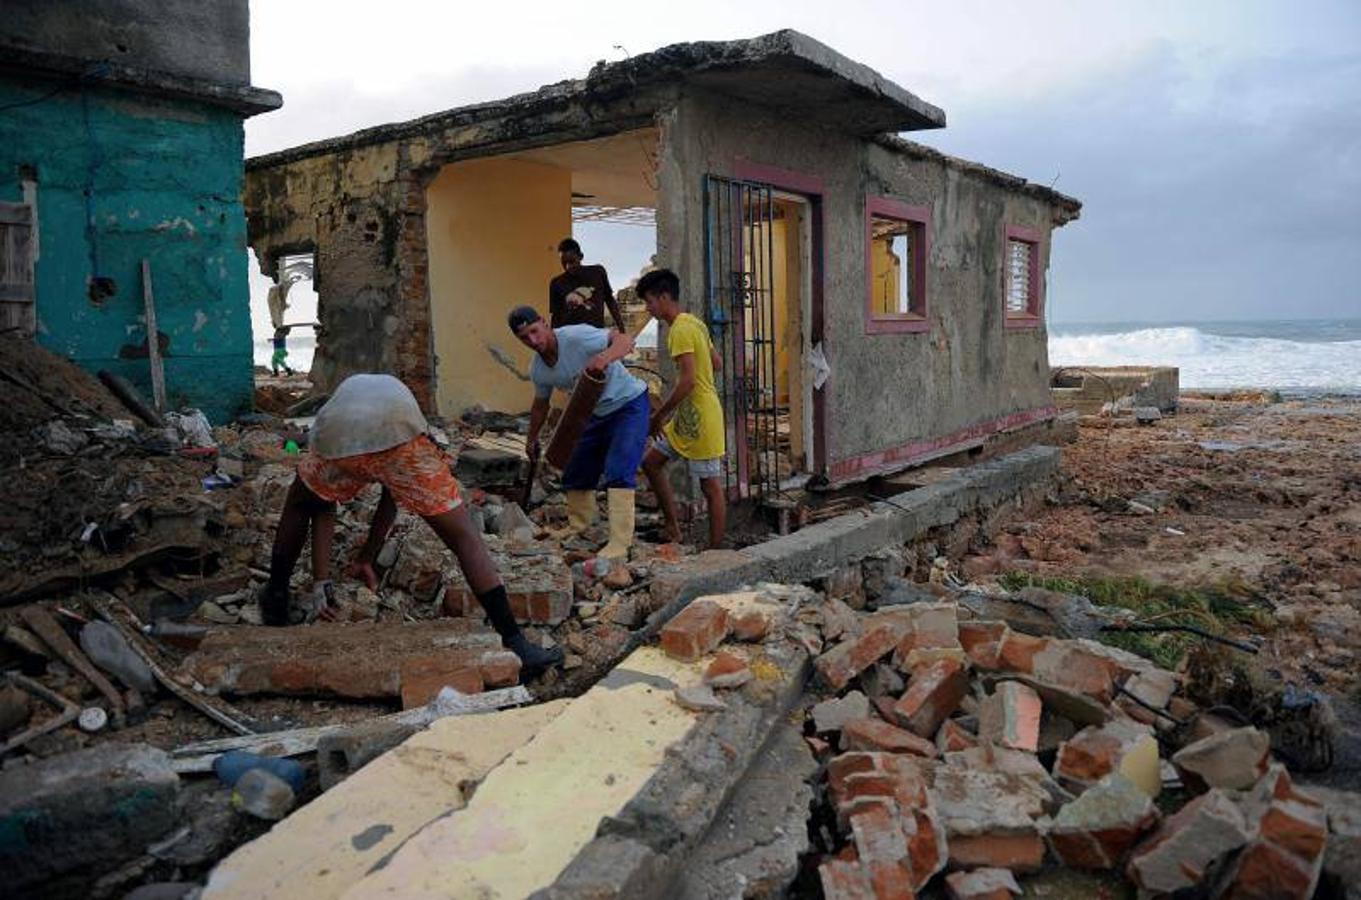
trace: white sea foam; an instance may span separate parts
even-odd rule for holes
[[[1050,365],[1058,366],[1166,365],[1180,367],[1180,383],[1183,388],[1267,388],[1293,391],[1361,393],[1361,340],[1315,342],[1267,337],[1244,337],[1213,334],[1194,327],[1151,327],[1115,333],[1066,333],[1063,326],[1053,326],[1049,340]]]

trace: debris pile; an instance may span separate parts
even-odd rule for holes
[[[937,882],[954,898],[1019,896],[1030,877],[1056,866],[1123,877],[1145,893],[1160,895],[1193,888],[1215,897],[1311,897],[1325,868],[1343,870],[1328,857],[1330,811],[1272,758],[1269,735],[1202,710],[1184,694],[1183,675],[1096,640],[1025,633],[1002,619],[977,618],[978,596],[935,585],[935,593],[918,588],[912,602],[856,613],[838,599],[807,607],[800,617],[817,628],[815,671],[825,699],[808,701],[806,739],[825,766],[819,883],[827,898],[906,898]],[[1348,840],[1348,825],[1332,825],[1337,840]],[[1338,811],[1358,803],[1356,795],[1342,795]]]

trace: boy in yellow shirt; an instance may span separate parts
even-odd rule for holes
[[[721,476],[726,443],[722,408],[714,383],[714,371],[722,366],[704,323],[693,315],[682,311],[679,302],[679,279],[671,270],[661,269],[646,273],[638,282],[636,291],[653,317],[668,324],[667,350],[677,366],[678,378],[671,391],[651,417],[649,432],[654,440],[643,460],[643,469],[662,506],[668,539],[681,540],[674,493],[663,469],[670,460],[684,458],[690,475],[699,481],[709,512],[709,548],[719,548],[725,530],[726,502]]]

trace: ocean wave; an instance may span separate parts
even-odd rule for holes
[[[1048,341],[1051,366],[1085,366],[1158,365],[1179,367],[1181,387],[1190,389],[1257,388],[1305,391],[1361,392],[1361,340],[1315,342],[1266,337],[1223,336],[1188,326],[1142,328],[1118,333],[1099,334],[1064,333],[1061,326],[1056,326]]]

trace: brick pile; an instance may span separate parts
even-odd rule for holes
[[[1147,896],[1194,890],[1211,897],[1309,898],[1319,883],[1328,844],[1330,818],[1322,803],[1294,785],[1286,769],[1271,759],[1268,736],[1252,727],[1236,728],[1209,715],[1194,729],[1186,727],[1200,712],[1179,693],[1180,677],[1130,653],[1089,640],[1022,634],[1004,622],[974,620],[965,605],[927,600],[856,615],[834,599],[801,615],[823,642],[815,667],[825,699],[810,709],[805,734],[826,766],[825,797],[838,829],[818,872],[827,898],[911,898],[923,891],[958,898],[1005,898],[1022,893],[1026,878],[1054,866],[1120,874]],[[1165,818],[1155,803],[1166,785],[1190,800]]]

